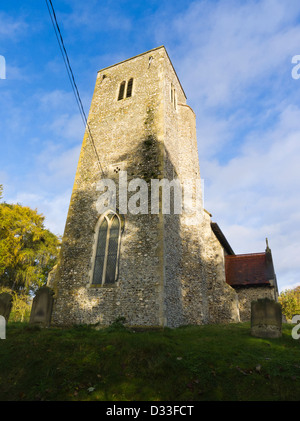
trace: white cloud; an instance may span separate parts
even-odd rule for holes
[[[280,285],[288,275],[290,283],[297,282],[300,266],[299,256],[300,252],[299,240],[300,230],[300,179],[299,175],[300,137],[300,118],[299,109],[291,107],[282,111],[277,125],[271,129],[261,132],[259,137],[254,140],[250,134],[248,141],[244,145],[242,154],[234,156],[227,164],[221,165],[216,160],[204,162],[204,172],[209,181],[209,185],[205,190],[206,194],[205,201],[208,208],[214,215],[215,219],[222,221],[222,225],[226,230],[228,239],[237,253],[262,251],[264,238],[269,237],[274,256],[275,268],[279,272],[278,281]]]
[[[291,78],[291,57],[300,53],[300,29],[299,25],[300,3],[296,0],[284,2],[278,0],[244,1],[213,1],[188,1],[186,10],[174,17],[171,5],[166,13],[159,7],[155,15],[149,15],[145,31],[157,44],[166,46],[192,107],[196,113],[201,177],[205,180],[205,206],[211,212],[237,253],[257,252],[265,249],[265,237],[269,238],[280,287],[297,284],[300,271],[300,212],[300,182],[298,158],[300,154],[300,113],[299,102],[300,82]],[[38,123],[46,133],[44,139],[38,134],[30,140],[38,146],[32,170],[23,183],[24,199],[46,214],[53,231],[62,233],[80,149],[84,129],[72,93],[58,89],[35,97],[37,108],[49,117],[46,124],[41,119]],[[64,27],[72,29],[68,33],[74,34],[74,28],[86,28],[74,36],[91,38],[101,30],[106,37],[117,31],[133,31],[133,22],[123,9],[99,8],[96,0],[88,3],[69,1],[71,13],[63,16]],[[112,49],[108,54],[99,49],[87,58],[89,65],[96,65],[95,72],[104,66],[96,63],[112,64],[127,57],[128,41],[120,51]],[[11,96],[6,97],[11,112],[5,122],[10,119],[10,135],[22,134],[27,124],[25,106],[13,106]],[[25,27],[10,19],[4,22],[0,13],[0,38],[14,32],[19,35]],[[58,74],[58,60],[47,63]],[[81,52],[80,60],[86,64],[85,52]]]
[[[76,115],[62,114],[54,120],[49,126],[49,129],[56,135],[60,138],[66,138],[78,142],[83,136],[84,131],[83,120],[79,114]]]
[[[175,20],[168,22],[168,32],[163,33],[171,45],[178,40],[172,49],[174,57],[178,59],[178,70],[191,97],[204,100],[206,106],[230,105],[234,101],[240,101],[245,95],[247,87],[259,84],[270,83],[270,77],[274,72],[283,73],[286,65],[290,66],[290,58],[299,50],[300,32],[293,21],[300,9],[296,2],[292,2],[288,7],[277,0],[257,2],[237,2],[225,1],[215,3],[203,2],[193,2],[186,12]]]
[[[55,89],[55,90],[43,93],[42,95],[38,94],[37,98],[40,102],[42,108],[44,109],[48,109],[50,108],[51,110],[59,108],[59,110],[63,108],[69,108],[74,105],[75,98],[72,92],[68,92],[57,89]]]
[[[85,126],[84,120],[76,103],[76,99],[73,92],[68,92],[56,89],[36,96],[36,99],[40,106],[41,112],[47,112],[50,117],[43,124],[44,129],[48,131],[50,137],[55,136],[56,142],[54,143],[59,144],[59,139],[64,140],[68,140],[73,142],[81,142],[84,134]],[[87,98],[85,95],[82,100],[83,102],[87,102]]]
[[[130,18],[120,11],[119,11],[116,3],[113,7],[104,3],[102,3],[100,8],[98,0],[91,0],[88,2],[77,1],[71,0],[70,5],[72,8],[72,13],[64,14],[63,17],[64,25],[73,29],[78,26],[87,28],[90,34],[92,32],[119,31],[129,31],[132,27],[132,23]]]
[[[69,149],[57,155],[55,154],[49,159],[47,164],[49,172],[59,179],[68,178],[69,180],[75,176],[76,167],[78,162],[81,146],[82,145],[78,145],[70,149]]]
[[[39,192],[46,191],[55,192],[59,193],[60,192],[68,187],[72,187],[74,180],[75,174],[80,152],[81,144],[66,148],[61,144],[53,142],[49,142],[40,153],[35,156],[33,172],[29,175],[28,180],[29,178],[28,186],[32,185],[32,180],[38,173],[38,183],[33,183],[35,189],[38,188]]]
[[[19,18],[19,20],[14,19],[5,13],[4,12],[0,12],[0,39],[14,39],[25,33],[26,30],[28,26],[27,25],[22,18]]]
[[[58,195],[49,200],[44,199],[40,205],[41,211],[46,215],[45,226],[52,232],[58,235],[62,235],[64,231],[67,214],[68,209],[71,196],[71,189],[67,189],[69,190],[64,191]]]
[[[4,183],[4,200],[8,203],[18,203],[35,209],[46,217],[44,225],[54,233],[59,235],[63,234],[73,184],[81,145],[70,147],[63,149],[61,144],[57,144],[50,142],[43,146],[45,148],[32,158],[32,167],[29,171],[21,180],[18,175],[16,181],[14,177],[8,178],[2,177],[0,183]],[[40,145],[40,139],[35,139],[35,144]]]
[[[157,18],[156,38],[163,39],[188,97],[188,102],[195,110],[197,117],[197,130],[201,175],[205,182],[204,203],[224,232],[236,253],[247,253],[263,251],[265,247],[265,237],[269,238],[279,285],[297,284],[300,271],[300,248],[299,244],[300,230],[300,174],[298,161],[300,154],[300,114],[299,101],[300,83],[296,84],[291,77],[291,56],[299,54],[300,36],[299,22],[300,4],[296,1],[285,3],[278,0],[264,0],[259,2],[249,1],[224,1],[220,2],[198,1],[191,3],[185,12],[173,19],[169,19],[167,26]]]
[[[294,282],[291,280],[287,279],[286,283],[283,284],[280,290],[280,292],[282,292],[289,289],[293,289],[297,287],[298,286],[300,286],[300,282]]]
[[[71,189],[68,189],[50,198],[42,194],[38,194],[27,192],[18,193],[15,197],[11,197],[8,202],[11,203],[19,203],[23,206],[28,206],[33,209],[37,209],[38,213],[44,215],[45,219],[44,223],[45,227],[55,234],[58,235],[62,235],[64,230],[67,215],[68,207],[71,196]]]

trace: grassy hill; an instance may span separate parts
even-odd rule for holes
[[[263,339],[251,337],[249,323],[222,325],[190,326],[174,329],[140,331],[128,329],[117,323],[109,328],[100,330],[85,326],[69,329],[50,328],[44,329],[21,323],[11,323],[7,326],[6,340],[0,340],[0,401],[88,401],[267,401],[300,401],[300,340],[293,339],[291,335],[292,325],[283,324],[283,337],[276,339]]]

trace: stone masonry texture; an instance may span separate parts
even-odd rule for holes
[[[175,327],[188,324],[239,322],[239,315],[237,293],[225,282],[224,261],[224,251],[211,229],[209,215],[202,207],[191,215],[185,212],[178,214],[150,213],[150,193],[147,214],[135,214],[127,213],[123,215],[124,224],[121,240],[117,283],[100,286],[91,285],[93,257],[97,232],[96,227],[101,216],[97,210],[98,191],[97,186],[100,179],[113,179],[118,187],[120,169],[127,172],[128,182],[137,178],[145,180],[150,190],[151,179],[178,179],[182,185],[187,180],[195,183],[200,177],[196,132],[195,114],[187,104],[185,94],[164,46],[152,50],[104,69],[98,72],[88,120],[90,130],[100,161],[99,165],[88,130],[84,136],[65,228],[59,261],[51,285],[55,293],[52,320],[53,325],[92,324],[107,326],[119,317],[124,317],[129,326],[164,326]],[[118,100],[120,83],[133,79],[133,88],[131,97]]]

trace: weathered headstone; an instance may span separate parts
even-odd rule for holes
[[[251,302],[251,335],[256,337],[267,338],[276,338],[281,337],[282,333],[282,311],[280,303],[276,302],[273,300],[266,298],[256,300]]]
[[[13,299],[12,295],[6,292],[0,294],[0,315],[4,316],[6,322],[8,321],[12,307],[12,303]]]
[[[51,320],[53,305],[54,297],[53,299],[54,292],[49,287],[45,286],[40,288],[37,292],[33,300],[30,317],[30,324],[38,324],[44,327],[49,327]]]

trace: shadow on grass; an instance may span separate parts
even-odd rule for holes
[[[80,326],[68,329],[56,328],[43,329],[27,324],[13,323],[8,325],[6,339],[1,341],[0,356],[0,399],[4,401],[15,400],[47,400],[52,401],[69,400],[142,401],[208,401],[229,400],[233,401],[300,400],[300,342],[291,337],[292,326],[284,324],[282,337],[277,339],[264,339],[251,337],[249,323],[224,325],[187,326],[176,329],[140,330],[126,328],[123,323],[116,324],[106,329],[96,329],[90,326]]]

